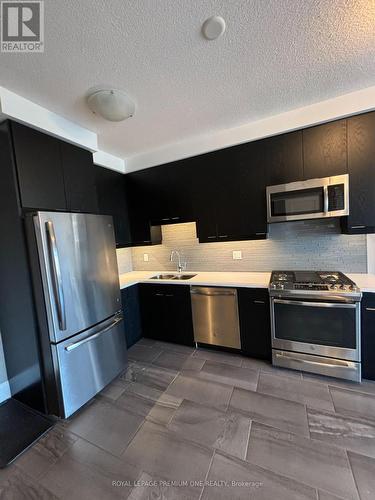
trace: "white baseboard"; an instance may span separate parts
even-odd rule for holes
[[[11,394],[10,395],[10,390],[9,386],[8,381],[6,381],[0,384],[0,403],[6,400],[6,399],[10,398]]]

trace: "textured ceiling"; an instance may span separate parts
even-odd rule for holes
[[[202,134],[218,131],[369,86],[375,85],[375,0],[197,0],[45,0],[45,52],[41,54],[0,54],[0,85],[5,87],[79,124],[99,133],[99,146],[104,150],[122,157],[130,157]],[[110,85],[127,91],[138,103],[135,117],[124,122],[114,124],[100,120],[89,112],[82,97],[89,88],[100,84]],[[200,32],[202,22],[211,15],[222,15],[227,23],[227,32],[217,41],[205,41]]]

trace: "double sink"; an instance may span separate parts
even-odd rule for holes
[[[197,275],[195,274],[159,274],[150,278],[150,279],[165,280],[188,280]]]

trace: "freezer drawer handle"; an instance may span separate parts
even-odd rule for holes
[[[54,293],[60,330],[62,331],[66,330],[66,325],[65,302],[61,275],[61,271],[58,252],[56,238],[53,223],[52,221],[46,221],[46,230],[48,238],[48,243],[49,255],[52,269],[52,273]]]
[[[331,363],[323,363],[321,362],[302,359],[300,359],[290,356],[286,356],[282,354],[277,353],[276,356],[277,358],[290,360],[291,361],[303,364],[317,365],[326,367],[331,368],[335,368],[344,367],[348,369],[357,370],[357,366],[355,363],[345,362],[343,361],[340,363],[335,364]]]
[[[84,339],[69,345],[64,349],[68,352],[69,352],[81,346],[86,343],[91,341],[97,338],[114,327],[117,324],[122,321],[123,317],[118,317],[109,325],[103,328],[103,329],[96,333]]]
[[[274,299],[274,303],[281,304],[293,305],[298,306],[302,306],[324,308],[356,308],[356,304],[350,303],[344,303],[312,302],[298,301],[292,300]]]

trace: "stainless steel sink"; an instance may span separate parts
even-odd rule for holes
[[[174,275],[176,276],[172,279],[175,280],[187,280],[192,278],[197,275],[195,274],[180,274],[178,275]]]
[[[168,280],[174,279],[175,275],[176,274],[159,274],[149,278],[151,279]]]
[[[159,274],[150,278],[150,279],[161,280],[188,280],[197,275],[195,274]]]

